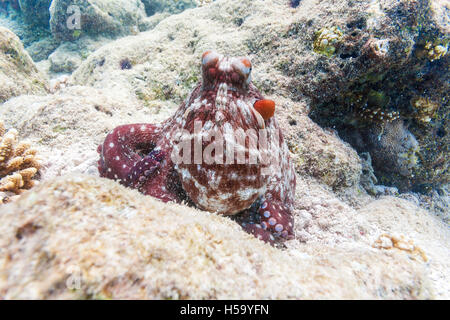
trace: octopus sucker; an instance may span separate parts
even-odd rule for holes
[[[101,176],[115,180],[128,187],[134,188],[147,195],[155,197],[165,202],[171,201],[188,204],[203,210],[229,216],[257,238],[272,244],[279,241],[293,238],[293,220],[294,192],[296,183],[294,168],[280,128],[275,117],[275,102],[265,98],[251,82],[252,63],[246,57],[227,57],[209,49],[201,57],[202,79],[172,117],[159,124],[131,124],[119,126],[109,133],[98,149],[100,156],[98,167]],[[268,154],[270,162],[264,158]]]

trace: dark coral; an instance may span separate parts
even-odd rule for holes
[[[368,30],[366,17],[356,10],[351,21],[339,27],[344,36],[334,46],[328,55],[318,52],[322,57],[318,58],[316,66],[305,74],[303,65],[290,62],[281,70],[296,79],[290,83],[293,98],[310,98],[312,108],[310,114],[311,118],[322,126],[335,128],[341,137],[348,142],[359,152],[370,152],[379,183],[398,187],[401,191],[412,190],[426,192],[450,182],[449,163],[449,152],[450,138],[448,134],[450,79],[448,69],[450,56],[446,54],[449,43],[448,37],[432,20],[429,1],[400,1],[383,7],[385,16],[379,17],[381,27]],[[402,148],[400,139],[398,148],[386,147],[390,144],[381,145],[377,142],[393,129],[392,123],[396,123],[400,129],[401,120],[402,136],[414,138],[418,144],[418,148],[412,148],[416,154],[408,154],[408,170],[405,171],[400,157],[392,152]],[[303,37],[300,25],[295,29],[291,30],[289,36]],[[396,158],[394,166],[388,166],[384,157]]]

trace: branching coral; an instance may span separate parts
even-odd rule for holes
[[[3,124],[0,121],[0,192],[11,192],[19,195],[23,190],[32,188],[35,183],[32,179],[40,168],[40,164],[36,156],[36,150],[31,148],[29,143],[25,142],[18,142],[17,136],[18,132],[14,129],[6,130]],[[2,203],[1,198],[0,203]]]

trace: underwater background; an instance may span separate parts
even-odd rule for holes
[[[20,298],[255,299],[389,299],[450,299],[449,86],[450,1],[443,0],[216,0],[0,0],[0,298]],[[264,95],[277,103],[275,116],[282,129],[296,173],[294,239],[274,248],[245,233],[233,220],[179,204],[165,204],[99,176],[97,147],[113,128],[128,123],[158,123],[170,117],[201,80],[202,53],[210,49],[232,57],[248,56],[252,64],[252,82]]]

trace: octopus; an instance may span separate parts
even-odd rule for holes
[[[252,64],[247,57],[227,57],[209,49],[202,55],[201,62],[202,79],[172,117],[158,124],[139,123],[122,125],[111,131],[98,149],[100,156],[98,167],[100,176],[116,180],[126,186],[166,202],[184,203],[203,210],[231,217],[249,233],[271,245],[293,238],[293,212],[296,181],[294,168],[289,155],[289,151],[280,128],[274,116],[275,102],[264,97],[251,81]]]

